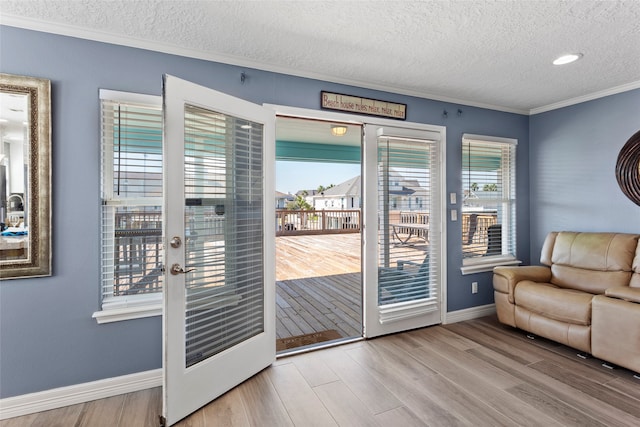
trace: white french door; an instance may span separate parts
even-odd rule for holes
[[[366,124],[365,128],[364,147],[364,192],[365,228],[364,311],[365,337],[370,337],[441,323],[442,319],[444,275],[443,271],[442,214],[444,203],[442,190],[444,155],[441,145],[444,140],[444,131]]]
[[[275,113],[271,110],[171,76],[163,76],[163,94],[164,110],[165,264],[163,365],[164,369],[163,414],[167,425],[173,424],[266,367],[275,360],[275,251],[273,214],[275,207],[273,182]]]

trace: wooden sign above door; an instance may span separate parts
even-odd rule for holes
[[[385,117],[401,120],[406,120],[406,104],[393,103],[384,101],[347,95],[321,91],[321,108],[342,111],[353,113]]]

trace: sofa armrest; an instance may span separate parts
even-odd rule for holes
[[[513,295],[516,284],[521,281],[526,280],[545,283],[549,282],[551,278],[551,268],[544,266],[496,266],[493,271],[493,282],[494,290],[501,293],[508,294],[508,298],[511,303],[514,303]]]
[[[636,303],[640,303],[640,288],[633,288],[626,286],[616,287],[610,288],[605,291],[605,296],[620,299]]]

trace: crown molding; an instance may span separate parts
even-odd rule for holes
[[[534,115],[570,106],[601,98],[612,95],[629,91],[640,88],[640,81],[633,82],[585,95],[569,99],[544,106],[531,109],[528,114],[530,115]]]
[[[17,16],[8,14],[0,15],[0,24],[20,28],[100,42],[136,48],[221,63],[317,80],[375,90],[438,101],[523,115],[528,115],[528,110],[512,108],[450,97],[443,96],[401,87],[379,84],[353,79],[347,79],[320,73],[283,67],[263,62],[249,60],[241,57],[186,48],[166,43],[161,43],[153,41],[114,34],[112,33],[63,24]]]
[[[522,115],[533,115],[542,113],[623,92],[640,88],[640,81],[633,82],[597,92],[543,106],[530,109],[520,109],[449,97],[397,86],[391,86],[353,79],[346,79],[335,76],[303,70],[298,70],[267,63],[249,60],[241,57],[186,48],[166,43],[161,43],[149,40],[130,37],[97,30],[6,14],[0,14],[0,25],[3,25],[117,45],[148,50],[180,56],[288,75],[340,84],[437,101]]]

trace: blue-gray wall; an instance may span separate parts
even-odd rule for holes
[[[258,103],[268,103],[318,109],[321,89],[407,104],[408,121],[447,126],[447,192],[461,193],[461,140],[463,132],[518,139],[518,255],[527,263],[529,259],[529,170],[528,161],[529,117],[469,107],[273,73],[247,69],[222,64],[8,27],[0,26],[0,72],[47,78],[52,81],[53,143],[53,276],[48,278],[11,280],[0,283],[0,394],[2,398],[153,369],[161,368],[161,320],[157,317],[99,325],[90,316],[100,307],[99,282],[99,88],[160,95],[162,73],[168,73]],[[487,273],[461,277],[461,222],[448,223],[448,311],[493,303],[491,276]],[[479,281],[480,293],[471,295],[470,281]],[[246,71],[247,78],[243,86],[240,82],[240,71]],[[448,119],[442,116],[445,109],[449,112]],[[458,107],[463,111],[461,117],[456,114]]]
[[[533,262],[538,262],[544,239],[548,232],[564,230],[583,231],[608,231],[640,233],[640,207],[631,202],[621,191],[616,181],[615,170],[618,153],[627,140],[640,129],[640,88],[549,112],[530,116],[530,157],[531,257]]]

